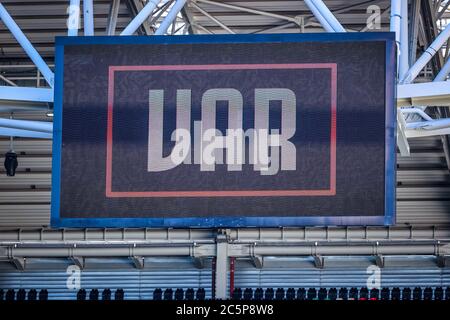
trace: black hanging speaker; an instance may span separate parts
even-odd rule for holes
[[[5,154],[5,159],[4,164],[7,175],[8,176],[14,176],[16,171],[17,165],[18,167],[17,155],[15,152],[11,151],[10,151]]]

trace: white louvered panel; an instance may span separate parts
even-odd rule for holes
[[[398,185],[397,190],[397,220],[399,225],[450,225],[450,219],[450,176],[447,169],[441,142],[439,137],[428,137],[411,140],[412,157],[398,157],[399,168],[397,172]],[[18,171],[15,177],[6,177],[3,169],[0,169],[0,227],[44,226],[48,224],[50,215],[51,157],[51,140],[16,139],[14,145],[19,155],[19,164]],[[8,139],[1,139],[0,144],[0,152],[6,152],[9,147]]]
[[[81,287],[86,290],[88,295],[91,289],[98,289],[100,297],[103,289],[110,288],[113,296],[116,289],[121,288],[125,291],[125,299],[152,299],[154,289],[159,288],[163,289],[190,288],[204,288],[207,298],[211,298],[211,265],[209,261],[204,269],[196,269],[193,265],[191,260],[186,258],[154,258],[145,260],[146,268],[139,270],[134,268],[129,261],[120,259],[110,259],[106,260],[90,259],[86,260],[86,267],[81,273]],[[28,262],[26,272],[18,272],[8,263],[0,263],[0,288],[5,290],[9,288],[20,289],[48,289],[49,299],[76,299],[77,290],[67,290],[66,283],[67,279],[66,268],[71,265],[70,261],[46,259],[33,259]]]
[[[9,204],[7,205],[0,205],[0,226],[5,227],[23,227],[44,226],[48,226],[50,222],[50,204]]]

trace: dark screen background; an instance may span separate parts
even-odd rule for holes
[[[310,43],[297,43],[130,45],[90,45],[64,46],[64,71],[60,217],[65,218],[179,217],[276,216],[370,216],[384,215],[385,95],[385,42],[368,42]],[[233,63],[337,63],[337,179],[336,196],[187,198],[105,198],[105,185],[108,66],[113,65],[225,64]],[[330,71],[326,69],[300,70],[186,71],[116,72],[113,132],[113,191],[232,190],[329,189],[330,119]],[[192,89],[192,121],[199,120],[201,95],[209,88],[234,88],[242,93],[244,100],[244,129],[253,127],[254,89],[266,87],[289,88],[295,92],[297,99],[297,130],[293,140],[297,149],[297,171],[280,171],[275,176],[263,176],[253,169],[253,165],[243,165],[243,171],[228,172],[225,165],[216,165],[215,172],[201,172],[198,165],[182,165],[172,170],[160,173],[147,173],[148,121],[148,89],[165,89],[165,141],[175,127],[175,89]],[[227,103],[217,103],[217,126],[223,133],[227,125]],[[280,111],[276,101],[270,105],[270,128],[280,128]],[[167,156],[173,143],[166,143],[165,148]]]

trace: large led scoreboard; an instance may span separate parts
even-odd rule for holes
[[[391,33],[360,33],[352,34],[217,35],[208,36],[58,37],[56,41],[56,66],[52,201],[52,227],[213,227],[331,225],[387,225],[395,223],[395,117],[395,39]]]

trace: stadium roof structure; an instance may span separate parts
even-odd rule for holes
[[[450,145],[448,137],[450,133],[450,84],[447,79],[450,69],[450,1],[440,0],[308,0],[302,1],[220,0],[97,0],[2,0],[0,4],[0,137],[0,150],[9,150],[9,137],[14,136],[14,148],[23,155],[16,177],[0,177],[0,260],[11,262],[19,269],[26,269],[32,259],[67,258],[83,268],[88,258],[118,257],[130,260],[136,268],[143,268],[151,257],[171,256],[191,258],[200,269],[207,258],[214,257],[219,261],[228,257],[249,259],[255,267],[261,268],[274,257],[289,256],[309,256],[317,268],[333,263],[335,256],[371,256],[381,268],[393,256],[413,256],[424,263],[420,257],[432,257],[439,267],[447,266],[450,253]],[[398,45],[398,79],[397,88],[399,156],[398,160],[397,225],[390,227],[335,227],[211,230],[88,229],[82,230],[49,229],[49,222],[54,63],[54,36],[163,35],[340,32],[370,32],[390,31],[395,32]],[[216,297],[226,297],[226,271],[217,276]],[[215,269],[224,268],[224,263],[218,263]]]

